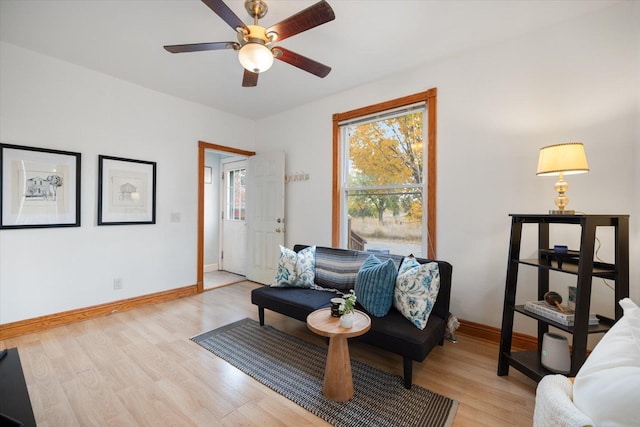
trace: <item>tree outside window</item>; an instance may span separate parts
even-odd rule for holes
[[[435,89],[427,92],[385,103],[386,109],[378,109],[374,106],[351,112],[334,115],[334,135],[338,135],[339,143],[334,142],[334,149],[339,149],[339,171],[334,170],[334,179],[339,181],[334,187],[334,202],[340,206],[334,207],[334,242],[339,240],[339,246],[360,249],[435,258],[435,159],[429,156],[435,156],[435,129],[430,133],[431,119],[435,128],[435,114],[429,114],[429,107],[435,108]],[[433,105],[428,104],[429,99],[433,99]],[[429,148],[429,140],[434,145]],[[337,218],[340,226],[335,225]]]

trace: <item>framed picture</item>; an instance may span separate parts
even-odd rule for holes
[[[11,229],[55,227],[80,227],[81,169],[81,154],[79,153],[6,144],[0,144],[0,176],[2,180],[0,187],[0,229]]]
[[[204,168],[204,180],[205,184],[211,184],[212,182],[212,167],[206,166]]]
[[[98,201],[98,225],[151,224],[155,224],[156,218],[155,208],[156,200],[156,162],[128,159],[99,155]]]

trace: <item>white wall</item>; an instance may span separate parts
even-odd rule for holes
[[[197,192],[197,166],[198,140],[250,150],[254,149],[255,122],[162,94],[5,43],[0,43],[0,141],[6,143],[71,151],[82,153],[81,228],[0,230],[0,324],[185,286],[196,284]],[[98,154],[157,162],[157,223],[153,225],[96,226]],[[113,290],[113,278],[122,278],[124,289],[117,291]],[[180,223],[170,223],[171,212],[180,213]]]
[[[503,300],[510,222],[509,213],[544,213],[554,207],[554,178],[535,177],[539,147],[569,141],[584,141],[591,170],[589,174],[568,177],[570,208],[589,213],[631,214],[631,296],[640,302],[640,242],[638,225],[640,190],[638,182],[640,86],[637,27],[639,2],[621,4],[528,35],[438,61],[322,100],[257,122],[258,146],[285,150],[287,157],[287,173],[302,169],[310,173],[310,181],[287,186],[287,245],[298,243],[331,245],[331,118],[332,114],[415,93],[434,87],[438,88],[438,148],[437,223],[438,257],[454,265],[452,311],[460,318],[499,327]],[[613,292],[594,280],[593,305],[598,313],[613,315]],[[535,275],[523,267],[520,280],[531,285],[518,296],[522,301],[535,299]],[[603,232],[600,256],[609,261],[613,259],[611,232]],[[577,245],[575,232],[552,231],[552,239]],[[534,235],[528,229],[525,234],[533,244],[523,246],[523,252],[535,251]],[[516,330],[534,333],[533,324],[517,322]],[[567,289],[564,277],[558,283],[559,289]]]

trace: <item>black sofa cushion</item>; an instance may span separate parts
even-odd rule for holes
[[[330,299],[338,296],[335,292],[323,291],[304,288],[284,288],[263,286],[253,290],[251,294],[251,299],[252,303],[261,307],[266,307],[272,310],[305,322],[308,315],[312,312],[318,309],[330,306]]]
[[[371,329],[365,334],[355,339],[357,339],[396,353],[417,361],[422,361],[432,349],[443,341],[446,321],[438,316],[430,316],[423,331],[417,328],[398,311],[393,306],[387,315],[379,318],[370,316],[371,320]],[[357,308],[364,311],[362,307]]]

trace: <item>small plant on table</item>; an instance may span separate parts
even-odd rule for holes
[[[342,303],[341,304],[339,308],[340,314],[344,314],[353,313],[355,309],[355,306],[357,298],[355,294],[354,290],[350,290],[350,293],[343,296],[344,302]]]

